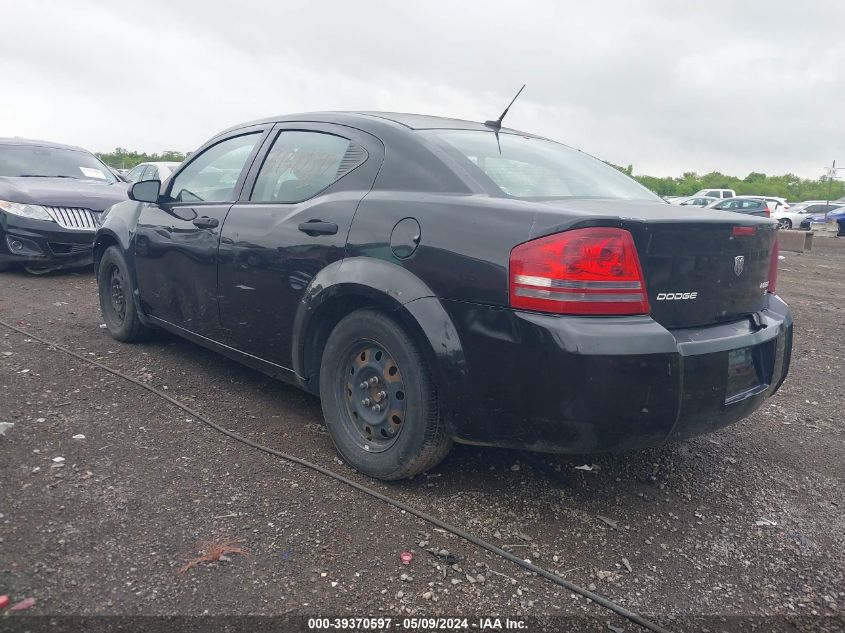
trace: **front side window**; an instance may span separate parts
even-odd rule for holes
[[[110,184],[118,181],[109,168],[92,154],[80,150],[29,145],[0,145],[0,177],[59,178],[93,181]]]
[[[174,180],[170,189],[170,198],[177,202],[224,202],[233,200],[235,187],[247,161],[262,133],[258,132],[226,139],[207,149],[197,156]]]
[[[254,202],[275,202],[284,203],[299,202],[312,197],[336,181],[362,161],[352,164],[344,158],[351,146],[350,140],[327,133],[307,131],[282,131],[275,140],[257,176],[250,200]],[[358,154],[358,158],[363,158],[363,154]]]
[[[659,197],[616,169],[582,152],[552,141],[509,133],[496,134],[479,130],[428,130],[421,132],[453,156],[471,173],[477,169],[506,195],[519,198],[608,198],[659,201]]]

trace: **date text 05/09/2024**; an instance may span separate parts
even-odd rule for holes
[[[523,620],[504,617],[457,618],[439,617],[409,617],[405,618],[375,617],[343,617],[341,618],[309,618],[307,623],[308,631],[333,630],[356,631],[375,633],[386,631],[402,630],[426,632],[458,630],[466,630],[470,629],[486,631],[509,630],[518,631],[527,629],[527,623]]]

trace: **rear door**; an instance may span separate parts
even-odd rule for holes
[[[256,154],[262,138],[270,130],[268,125],[240,130],[214,142],[196,153],[170,181],[158,204],[146,204],[140,214],[134,240],[136,275],[142,306],[147,314],[195,333],[215,339],[219,329],[219,317],[217,305],[217,252],[222,225],[243,184],[248,169]]]
[[[219,251],[219,306],[224,342],[237,349],[287,368],[292,367],[291,346],[293,321],[300,299],[314,276],[326,266],[344,257],[348,232],[359,202],[370,190],[383,160],[384,150],[380,141],[371,135],[349,127],[331,124],[298,122],[278,124],[250,172],[239,201],[230,209],[222,230]]]

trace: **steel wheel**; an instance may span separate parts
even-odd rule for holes
[[[450,427],[440,412],[438,393],[428,362],[405,327],[392,316],[373,308],[364,308],[347,315],[334,327],[324,347],[319,375],[321,403],[329,435],[344,460],[361,473],[384,480],[393,480],[411,477],[437,465],[449,451],[452,441]]]
[[[112,266],[109,271],[108,278],[110,297],[110,305],[114,315],[120,322],[124,322],[126,315],[126,305],[125,282],[121,270],[116,266]]]
[[[351,428],[355,444],[369,452],[382,452],[393,446],[402,430],[407,408],[406,392],[401,371],[396,361],[384,346],[374,342],[362,342],[350,347],[345,354],[345,369],[342,382],[338,387],[342,390],[348,416],[346,422]]]
[[[127,342],[138,341],[145,337],[148,331],[139,318],[134,299],[135,294],[132,280],[128,273],[128,267],[121,251],[117,246],[110,246],[105,251],[99,261],[97,277],[99,302],[104,321],[110,335],[116,339]]]

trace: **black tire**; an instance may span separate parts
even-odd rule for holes
[[[412,339],[400,324],[377,310],[361,309],[345,317],[330,334],[323,353],[320,374],[320,391],[322,408],[328,431],[338,451],[345,461],[358,471],[375,478],[386,480],[409,478],[434,467],[444,459],[452,446],[452,435],[440,412],[437,391],[427,362]],[[365,406],[361,396],[373,398],[373,407]],[[384,413],[374,412],[376,403],[384,403]]]
[[[47,267],[41,268],[28,265],[24,264],[23,267],[24,271],[29,274],[35,276],[42,276],[46,275],[55,271],[57,269]]]
[[[134,298],[134,286],[130,277],[124,256],[117,246],[109,246],[100,260],[98,271],[98,291],[102,315],[110,335],[117,340],[125,342],[133,342],[143,340],[149,333],[149,329],[142,324],[138,316]]]

